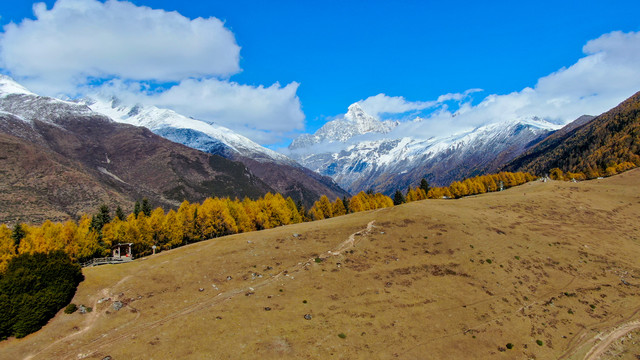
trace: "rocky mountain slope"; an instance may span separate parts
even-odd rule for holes
[[[395,135],[393,129],[398,126],[398,122],[380,121],[369,115],[355,103],[349,107],[349,111],[343,118],[329,122],[313,135],[304,135],[294,140],[289,148],[293,157],[307,167],[324,175],[331,176],[339,185],[353,193],[369,189],[389,194],[398,189],[404,189],[409,185],[415,185],[425,176],[434,185],[447,185],[452,181],[485,173],[491,173],[544,138],[560,127],[538,118],[524,118],[505,123],[494,123],[452,136],[424,138],[413,136]]]
[[[585,123],[571,124],[566,128],[550,136],[536,146],[515,159],[504,168],[508,170],[527,171],[538,174],[546,174],[553,168],[559,168],[565,172],[581,172],[590,178],[615,173],[616,166],[626,162],[632,163],[636,166],[640,166],[640,91],[611,110]]]
[[[530,183],[504,191],[454,200],[425,200],[385,209],[204,241],[124,264],[87,268],[72,303],[93,307],[93,313],[59,314],[40,331],[29,336],[0,342],[0,353],[8,359],[40,359],[169,358],[184,359],[219,358],[298,359],[584,359],[614,338],[638,327],[637,316],[640,306],[640,273],[637,220],[640,215],[640,170],[633,170],[614,177],[577,183],[555,181]]]
[[[61,220],[87,212],[93,212],[102,203],[130,208],[133,201],[147,196],[155,206],[175,207],[184,200],[201,201],[208,196],[257,197],[274,190],[241,164],[216,155],[208,154],[167,140],[144,128],[118,123],[105,116],[96,113],[84,105],[36,95],[28,91],[7,77],[0,77],[0,84],[0,186],[0,222],[25,221],[37,223],[46,219]]]
[[[302,201],[309,206],[321,196],[326,195],[332,199],[349,195],[329,177],[320,175],[304,167],[284,155],[263,147],[247,138],[224,127],[184,116],[168,109],[162,109],[147,105],[130,105],[122,103],[118,98],[112,98],[107,101],[96,98],[84,101],[93,111],[107,116],[119,122],[145,127],[157,134],[175,142],[209,153],[219,155],[232,160],[241,162],[252,172],[276,191],[297,201]]]

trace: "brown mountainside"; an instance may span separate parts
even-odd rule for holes
[[[242,164],[215,155],[207,154],[167,140],[143,128],[116,123],[105,117],[89,114],[67,113],[46,118],[45,121],[33,120],[27,121],[3,112],[0,116],[0,204],[0,222],[24,221],[37,223],[46,219],[61,220],[87,212],[94,212],[101,203],[118,204],[129,210],[135,200],[147,197],[154,206],[175,207],[184,200],[201,201],[210,196],[258,197],[273,189],[251,173]]]
[[[609,111],[581,125],[570,124],[565,128],[551,135],[536,146],[514,160],[503,168],[508,171],[526,171],[538,174],[544,174],[555,168],[559,168],[563,171],[575,173],[582,172],[589,178],[615,173],[615,166],[625,163],[631,163],[636,166],[640,166],[640,91]]]

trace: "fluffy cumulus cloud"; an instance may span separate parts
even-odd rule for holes
[[[612,32],[590,41],[583,48],[584,56],[574,64],[539,79],[536,85],[513,93],[501,95],[491,94],[475,105],[465,99],[467,95],[478,90],[473,89],[461,94],[449,94],[441,96],[436,102],[436,110],[418,121],[404,123],[396,129],[396,136],[444,136],[492,123],[538,117],[560,125],[566,124],[585,114],[598,115],[610,109],[640,90],[640,32]],[[454,110],[449,110],[446,106],[438,107],[445,99],[460,100],[460,105]]]
[[[439,96],[437,100],[433,101],[407,101],[404,97],[400,96],[393,97],[382,93],[357,102],[364,111],[373,116],[379,118],[386,115],[401,114],[415,112],[436,107],[448,101],[461,101],[467,98],[471,93],[482,91],[481,89],[471,89],[461,93],[450,93]]]
[[[294,83],[284,86],[277,84],[267,87],[241,85],[228,80],[230,76],[239,72],[240,49],[233,34],[222,21],[214,17],[190,19],[178,13],[138,6],[127,1],[109,0],[102,2],[95,0],[58,0],[50,10],[44,3],[34,4],[34,19],[24,19],[19,23],[6,25],[0,37],[0,66],[11,75],[37,93],[54,96],[82,96],[97,86],[124,91],[115,95],[133,97],[146,102],[157,101],[157,106],[171,106],[175,110],[239,130],[246,135],[257,134],[263,142],[278,141],[284,129],[300,129],[304,119],[296,92],[298,84]],[[148,83],[155,84],[178,84],[165,91],[148,91]]]

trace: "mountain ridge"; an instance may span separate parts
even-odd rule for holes
[[[540,175],[547,174],[552,168],[559,168],[564,172],[581,173],[588,178],[612,175],[619,171],[615,168],[625,163],[624,168],[640,166],[640,92],[637,92],[614,108],[594,118],[574,124],[569,124],[567,128],[549,136],[536,146],[504,166],[505,170],[528,171]]]
[[[243,164],[215,155],[207,154],[167,140],[144,128],[118,123],[105,116],[97,114],[81,104],[21,92],[16,94],[0,93],[0,147],[7,156],[0,157],[0,172],[3,176],[0,184],[3,207],[0,211],[1,222],[60,220],[79,217],[83,213],[93,213],[101,203],[129,208],[135,200],[148,197],[154,206],[175,207],[184,200],[201,201],[210,196],[251,197],[255,198],[275,190],[251,173]],[[6,83],[0,89],[16,89],[4,77],[0,82]]]
[[[492,123],[464,132],[448,136],[424,138],[412,135],[396,134],[392,131],[399,126],[399,122],[382,122],[367,114],[356,104],[352,104],[346,117],[329,122],[314,135],[303,135],[293,141],[289,149],[292,157],[307,167],[323,175],[331,176],[339,185],[353,193],[370,189],[389,195],[396,190],[416,185],[424,177],[433,185],[444,186],[453,181],[497,171],[501,166],[541,140],[560,127],[536,117],[518,119],[500,123]],[[364,124],[377,124],[364,131],[346,129],[354,124],[353,118],[359,118]],[[422,119],[416,119],[412,122],[419,125]]]

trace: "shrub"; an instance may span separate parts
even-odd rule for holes
[[[513,344],[511,343],[507,343],[506,346],[507,349],[511,349],[513,348]]]
[[[0,329],[0,340],[9,336],[23,337],[38,330],[44,325],[63,307],[71,301],[78,285],[84,278],[79,265],[72,263],[71,259],[64,252],[58,251],[47,254],[38,253],[32,254],[23,254],[11,259],[4,274],[0,274]]]
[[[536,344],[540,346],[544,345],[543,344],[543,341],[542,341],[538,339],[537,341],[536,339]]]
[[[64,313],[69,314],[71,314],[75,312],[79,308],[74,304],[72,303],[68,305],[67,306],[64,311]]]
[[[493,260],[489,259],[484,260],[489,264],[493,263],[492,262],[492,261]]]
[[[316,257],[315,260],[316,263],[321,263],[323,261],[320,257]]]
[[[342,333],[341,333],[337,335],[339,336],[338,337],[342,339],[345,339],[346,338],[346,334]]]

